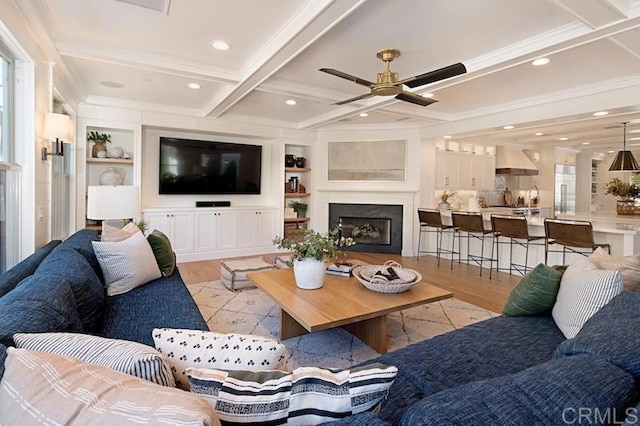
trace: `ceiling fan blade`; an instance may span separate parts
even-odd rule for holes
[[[399,82],[406,85],[411,88],[413,88],[459,75],[467,72],[466,67],[461,63],[457,63],[446,67],[423,74],[408,78]]]
[[[373,87],[375,83],[365,80],[360,78],[340,71],[335,69],[327,68],[322,68],[318,70],[341,78],[357,83],[357,84],[369,87]]]
[[[434,99],[430,98],[426,98],[422,96],[409,92],[403,92],[395,96],[395,98],[404,101],[412,103],[423,106],[427,106],[438,101]]]
[[[352,98],[334,103],[334,105],[341,105],[355,101],[368,98],[374,96],[374,94],[372,93],[368,93],[366,94],[357,96]]]

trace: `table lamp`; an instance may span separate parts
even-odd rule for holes
[[[87,196],[87,218],[94,220],[102,220],[104,230],[104,221],[114,221],[121,220],[123,225],[125,224],[127,219],[133,219],[138,217],[140,212],[139,187],[135,186],[126,186],[122,185],[114,186],[108,186],[89,186]]]

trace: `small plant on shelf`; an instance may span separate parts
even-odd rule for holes
[[[605,186],[605,194],[612,195],[618,197],[622,201],[631,201],[636,199],[640,197],[640,188],[634,184],[628,182],[624,182],[618,178],[614,178],[609,181]]]
[[[307,210],[308,206],[308,204],[304,202],[298,201],[292,201],[289,203],[289,207],[293,208],[299,218],[305,217],[305,214]]]
[[[104,143],[111,142],[111,135],[105,133],[101,133],[96,131],[89,131],[87,135],[87,140],[92,141],[99,143]]]

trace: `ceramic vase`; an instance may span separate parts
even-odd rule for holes
[[[306,258],[302,260],[294,260],[293,268],[296,284],[300,289],[317,289],[322,287],[326,271],[325,262],[317,260],[313,258]]]
[[[107,149],[105,145],[104,141],[95,140],[92,149],[92,156],[95,158],[103,158],[107,156]],[[104,152],[104,155],[99,155],[98,153],[100,152]]]
[[[285,157],[285,167],[294,167],[295,163],[295,156],[291,154],[286,154]]]
[[[100,185],[110,185],[112,186],[123,185],[125,172],[123,169],[114,167],[108,167],[107,170],[100,175]]]

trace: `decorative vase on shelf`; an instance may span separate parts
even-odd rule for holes
[[[317,289],[322,288],[326,270],[325,262],[312,258],[305,258],[302,260],[294,260],[293,267],[296,284],[300,289]]]
[[[285,167],[294,167],[295,165],[295,156],[291,154],[286,154],[285,157]]]
[[[104,141],[100,140],[95,140],[92,149],[92,156],[95,158],[105,158],[107,155],[107,149]],[[104,152],[104,155],[99,155],[100,152]]]
[[[118,159],[123,157],[125,152],[123,148],[116,146],[108,150],[108,157],[110,158],[114,158]]]
[[[634,210],[634,201],[632,200],[617,200],[617,214],[620,215],[632,215],[635,213]]]
[[[125,175],[125,171],[123,169],[114,167],[108,167],[107,170],[100,175],[100,184],[103,185],[117,186],[123,184]]]
[[[306,164],[306,159],[303,157],[296,157],[295,160],[295,166],[299,168],[304,168]]]

